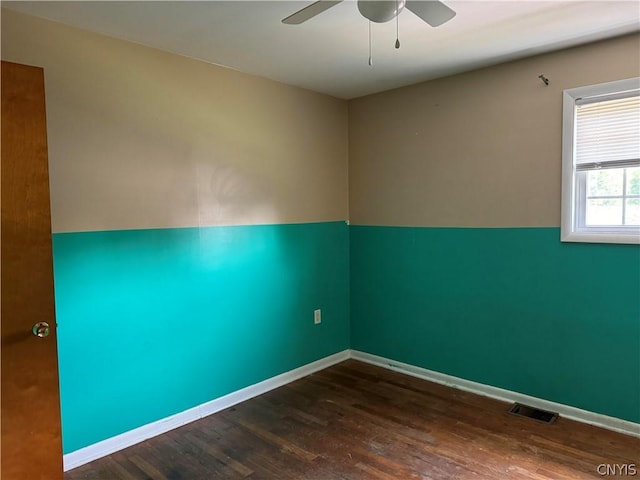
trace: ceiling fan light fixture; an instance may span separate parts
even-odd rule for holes
[[[360,12],[363,16],[371,21],[378,23],[384,23],[389,21],[396,17],[405,7],[406,0],[358,0],[357,4]]]

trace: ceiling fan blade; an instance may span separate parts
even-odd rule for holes
[[[456,14],[456,12],[441,2],[434,0],[407,0],[405,7],[411,11],[431,26],[436,27],[452,19]]]
[[[306,21],[343,1],[344,0],[319,0],[298,11],[282,20],[282,23],[289,24],[300,24]]]

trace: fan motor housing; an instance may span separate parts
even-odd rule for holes
[[[377,23],[385,23],[396,17],[405,7],[406,0],[377,0],[373,1],[369,0],[358,0],[357,4],[360,12],[365,18]]]

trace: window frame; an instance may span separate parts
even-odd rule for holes
[[[624,92],[640,92],[640,76],[634,78],[563,90],[563,120],[562,143],[562,197],[561,220],[561,242],[570,242],[640,244],[640,227],[632,226],[586,226],[579,221],[579,215],[583,216],[586,205],[586,191],[582,203],[578,205],[576,199],[578,190],[584,190],[575,167],[575,135],[576,101],[581,99],[609,95]]]

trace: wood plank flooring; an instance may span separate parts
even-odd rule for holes
[[[64,480],[209,480],[216,479],[393,480],[424,479],[439,480],[462,479],[533,479],[544,480],[626,478],[621,476],[602,477],[597,470],[600,464],[634,464],[640,471],[640,439],[560,418],[550,425],[508,414],[509,404],[453,389],[352,360],[344,362],[221,412],[67,472]]]

